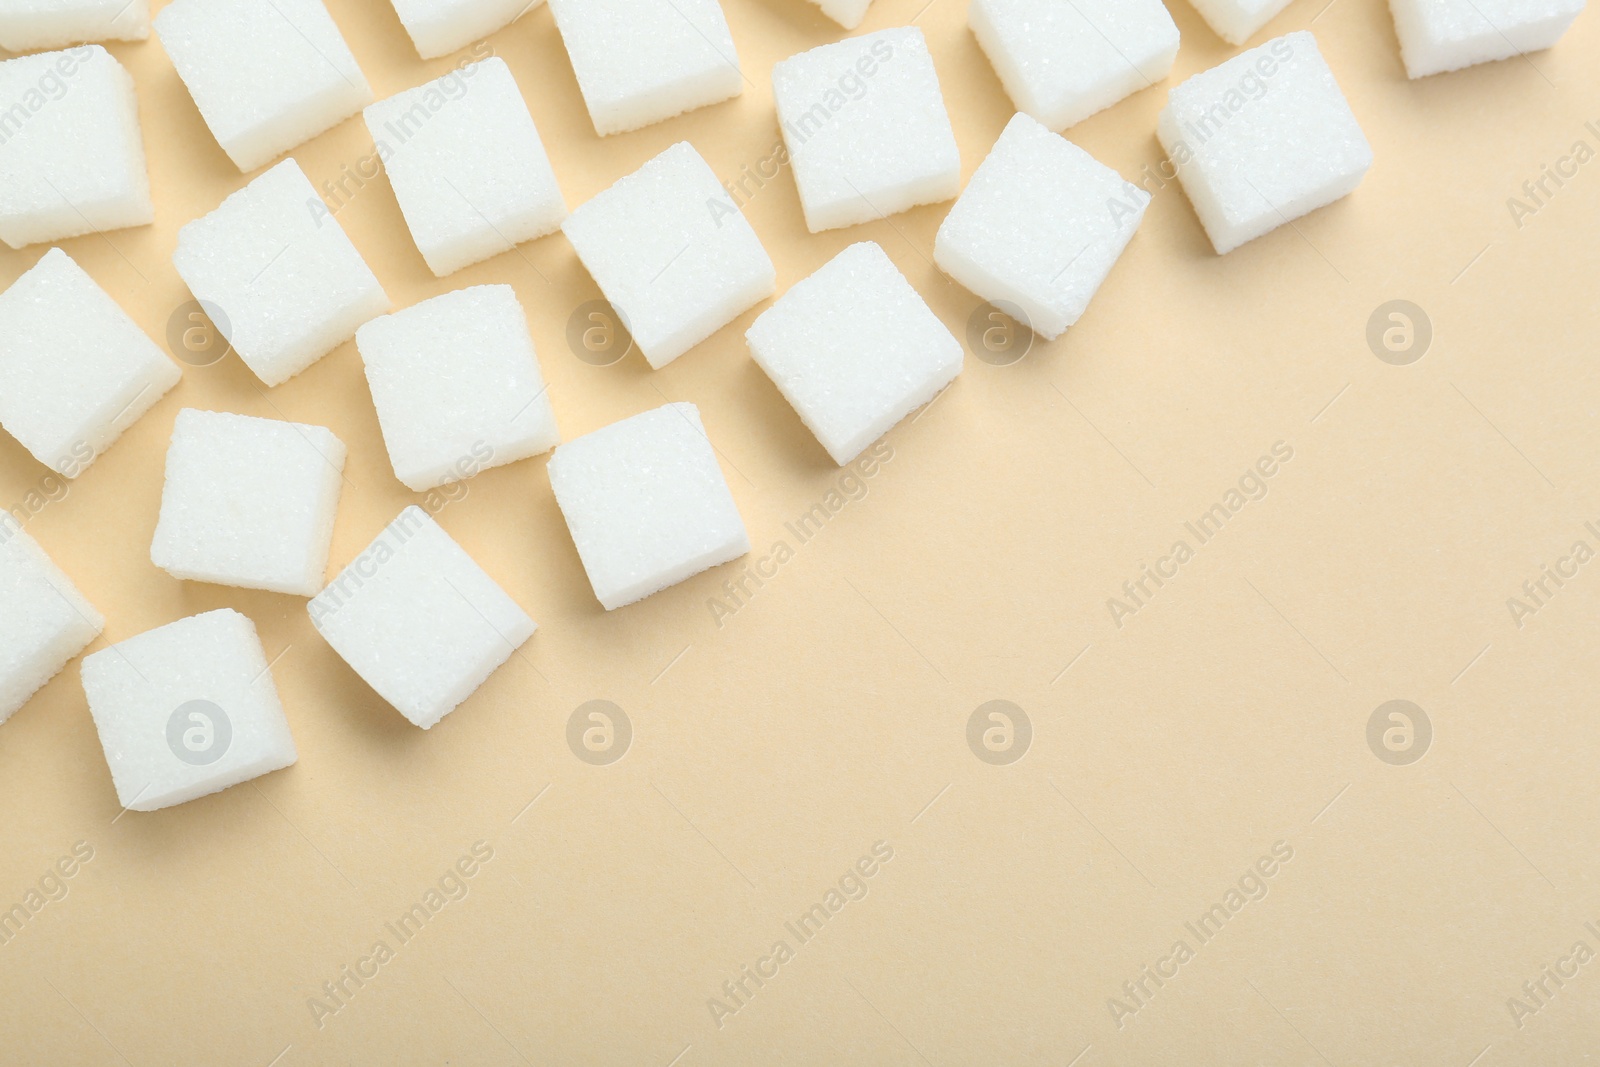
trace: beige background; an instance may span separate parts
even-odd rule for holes
[[[541,624],[540,632],[460,710],[424,734],[375,697],[311,630],[302,599],[175,582],[148,562],[168,434],[185,404],[326,424],[352,446],[332,557],[342,567],[412,496],[392,476],[353,344],[267,394],[235,358],[197,369],[28,528],[110,619],[101,647],[191,613],[230,604],[257,622],[302,756],[296,767],[170,811],[120,815],[74,664],[0,730],[0,906],[16,902],[80,840],[95,856],[0,955],[0,1060],[33,1064],[801,1064],[1568,1065],[1600,1060],[1600,962],[1591,962],[1518,1028],[1506,1002],[1600,923],[1594,642],[1600,563],[1591,563],[1519,630],[1505,602],[1600,519],[1594,288],[1600,163],[1590,163],[1519,230],[1505,202],[1600,120],[1600,20],[1587,13],[1554,52],[1409,83],[1382,0],[1299,0],[1254,40],[1312,25],[1375,150],[1376,164],[1354,197],[1219,259],[1176,185],[1157,192],[1140,232],[1078,327],[1009,367],[977,361],[922,416],[890,433],[893,460],[720,629],[706,606],[736,563],[609,615],[594,601],[537,459],[484,473],[438,519]],[[566,347],[567,317],[598,291],[559,235],[438,281],[426,269],[380,176],[337,216],[400,306],[481,281],[517,286],[568,438],[672,399],[699,404],[759,553],[840,475],[748,357],[739,321],[660,373],[634,354],[611,368],[583,364]],[[675,141],[688,137],[725,179],[766,156],[777,135],[767,75],[775,60],[843,35],[802,0],[726,0],[749,87],[737,100],[603,142],[594,135],[546,8],[490,38],[519,79],[573,207]],[[158,339],[188,294],[169,265],[177,228],[245,183],[211,138],[157,42],[111,45],[138,83],[158,224],[64,245]],[[853,240],[878,240],[958,337],[979,302],[930,264],[942,204],[845,231],[808,235],[787,173],[746,207],[788,287]],[[864,30],[917,22],[928,34],[969,175],[1012,110],[965,24],[965,0],[877,0]],[[1145,608],[1117,629],[1104,604],[1279,440],[1295,457]],[[1106,1006],[1280,840],[1294,858],[1120,1030]],[[336,0],[329,6],[380,97],[439,75],[455,60],[420,61],[386,3]],[[1073,140],[1129,177],[1154,161],[1162,85],[1073,128]],[[1368,715],[1391,698],[1416,700],[1434,723],[1433,749],[1412,767],[1385,766],[1365,744]],[[564,741],[571,711],[593,697],[617,701],[635,725],[631,752],[606,768],[580,763]],[[1033,721],[1032,750],[1010,767],[980,763],[964,741],[972,710],[996,697],[1016,701]],[[1374,308],[1399,297],[1425,308],[1436,337],[1414,366],[1381,364],[1363,336]],[[807,945],[783,929],[880,840],[895,858]],[[494,857],[410,944],[385,931],[479,840]],[[795,956],[719,1029],[706,1003],[781,938]],[[319,185],[371,151],[358,118],[293,153]],[[395,956],[319,1029],[307,1001],[383,939]],[[1183,41],[1174,81],[1234,54],[1176,0]],[[0,442],[0,504],[19,502],[47,473],[9,438]],[[38,248],[0,254],[3,284],[37,261]]]

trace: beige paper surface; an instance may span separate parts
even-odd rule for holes
[[[510,282],[523,302],[567,438],[673,399],[699,404],[757,551],[625,610],[605,614],[594,600],[538,459],[480,474],[437,518],[542,626],[464,707],[424,734],[386,705],[315,635],[301,599],[175,582],[148,561],[168,434],[183,405],[325,424],[352,447],[332,557],[342,567],[415,495],[394,480],[353,344],[269,393],[234,359],[199,368],[27,527],[110,620],[98,648],[201,610],[233,605],[257,622],[302,757],[294,768],[159,814],[120,814],[74,664],[0,729],[0,908],[23,902],[75,847],[93,854],[0,950],[0,1061],[22,1064],[763,1064],[1562,1065],[1595,1062],[1600,1001],[1600,933],[1594,762],[1600,562],[1561,564],[1578,540],[1600,550],[1595,293],[1600,163],[1560,164],[1579,140],[1600,149],[1600,21],[1586,13],[1555,51],[1409,83],[1381,0],[1299,0],[1254,41],[1311,25],[1374,148],[1377,161],[1356,195],[1219,259],[1179,187],[1157,188],[1143,227],[1078,326],[1009,366],[974,359],[946,395],[887,437],[893,455],[860,482],[844,478],[749,357],[741,337],[754,311],[659,373],[634,354],[603,368],[574,357],[567,321],[599,292],[560,235],[437,280],[414,248],[383,176],[352,190],[337,217],[400,306],[474,283]],[[768,77],[773,62],[843,35],[803,0],[726,0],[748,85],[743,97],[621,137],[595,137],[547,8],[489,39],[517,76],[573,207],[685,137],[730,181],[770,156],[777,135]],[[159,341],[188,293],[169,265],[178,227],[242,185],[154,39],[110,46],[137,81],[158,223],[63,245]],[[930,263],[944,204],[813,237],[786,172],[755,192],[745,209],[789,287],[854,240],[878,240],[958,338],[980,302]],[[969,176],[1013,110],[965,24],[965,0],[877,0],[863,30],[915,23],[927,31]],[[330,7],[380,98],[443,73],[455,59],[420,62],[387,3],[332,0]],[[1072,140],[1132,179],[1161,158],[1153,129],[1168,86],[1157,86],[1070,130]],[[1381,362],[1367,344],[1368,318],[1390,300],[1413,301],[1432,323],[1427,354],[1406,366]],[[568,745],[568,719],[589,700],[614,701],[632,727],[628,752],[609,766],[583,762]],[[1394,766],[1368,745],[1368,720],[1389,700],[1413,701],[1432,727],[1425,757]],[[372,150],[358,118],[292,153],[316,184],[337,182]],[[1183,42],[1172,83],[1235,54],[1175,0]],[[23,500],[47,474],[10,438],[0,439],[0,506]],[[1506,201],[1557,164],[1574,173],[1517,226]],[[1185,527],[1242,484],[1251,499],[1202,545]],[[1176,573],[1115,622],[1106,605],[1148,566]],[[1577,570],[1517,620],[1506,603],[1547,566]],[[758,563],[765,578],[718,617],[711,602]],[[804,542],[785,526],[830,500],[838,512]],[[7,285],[45,250],[0,251]],[[1013,763],[980,760],[1010,722]],[[430,917],[403,939],[392,925],[420,903]],[[1007,719],[971,718],[995,699],[1023,709]],[[1183,539],[1193,558],[1162,563]]]

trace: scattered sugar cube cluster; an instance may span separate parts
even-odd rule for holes
[[[354,338],[395,480],[422,494],[546,453],[550,490],[599,607],[617,611],[751,550],[726,462],[694,403],[668,402],[563,442],[527,312],[512,286],[474,281],[399,309],[291,151],[358,114],[418,252],[436,278],[464,271],[559,230],[654,371],[740,320],[750,356],[834,463],[845,465],[952,384],[963,368],[963,347],[879,243],[856,240],[778,296],[777,269],[743,210],[749,190],[723,179],[690,142],[678,141],[569,212],[553,162],[511,65],[474,43],[518,20],[541,0],[390,0],[395,16],[423,60],[473,48],[451,71],[378,100],[322,0],[171,0],[151,22],[149,0],[7,0],[0,4],[0,48],[28,53],[0,62],[0,239],[15,250],[154,222],[134,78],[98,41],[158,40],[205,126],[246,180],[180,231],[170,263],[216,331],[266,389],[281,386]],[[1160,0],[971,0],[967,25],[1016,111],[967,182],[933,54],[920,28],[904,25],[832,40],[772,65],[772,116],[806,229],[819,234],[941,204],[932,262],[951,280],[1049,340],[1078,323],[1139,230],[1152,196],[1059,133],[1169,79],[1180,33]],[[358,679],[418,728],[431,729],[523,650],[537,626],[515,599],[426,510],[410,505],[328,579],[348,450],[333,430],[288,419],[184,407],[175,413],[149,559],[175,579],[305,598],[311,625]],[[1276,37],[1167,88],[1155,132],[1214,250],[1222,255],[1353,192],[1373,162],[1371,146],[1309,31]],[[88,654],[79,673],[121,807],[142,812],[186,802],[295,763],[296,752],[265,650],[249,617],[224,608],[177,620]],[[75,479],[181,381],[179,367],[64,249],[49,246],[0,296],[0,426],[52,472]],[[548,0],[595,136],[623,134],[739,97],[750,83],[719,0]],[[107,622],[11,514],[0,522],[0,723],[101,636]],[[1583,7],[1582,0],[1390,0],[1405,72],[1414,79],[1553,46]],[[1191,0],[1218,37],[1241,46],[1284,9],[1288,0]],[[818,25],[858,29],[872,0],[775,0]]]

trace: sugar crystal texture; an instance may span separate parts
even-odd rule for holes
[[[356,337],[396,477],[416,492],[469,478],[480,471],[542,453],[558,445],[560,436],[523,309],[510,285],[487,285],[447,293],[363,325]]]
[[[1550,48],[1562,37],[1585,5],[1584,0],[1389,0],[1407,75],[1413,79]]]
[[[114,40],[145,40],[150,30],[149,0],[6,0],[0,7],[0,48],[15,52],[21,52],[62,47],[83,42]]]
[[[7,719],[103,631],[104,619],[9,513],[0,515],[0,613],[0,723]]]
[[[845,465],[912,411],[931,400],[961,372],[963,348],[876,243],[864,242],[849,246],[812,275],[794,285],[755,321],[746,335],[753,356],[837,464]]]
[[[166,460],[165,484],[151,551],[152,562],[177,578],[310,597],[323,588],[346,452],[344,444],[324,427],[225,413],[186,409],[179,412]]]
[[[86,657],[82,666],[82,680],[120,804],[129,811],[153,811],[204,796],[295,763],[296,751],[265,654],[252,620],[232,610],[220,609],[189,617],[145,633]]]
[[[127,71],[98,44],[0,61],[0,239],[13,248],[96,232],[150,224],[154,216],[134,84]]]
[[[550,7],[570,59],[594,127],[602,136],[640,128],[741,94],[744,81],[729,28],[718,0],[550,0]]]
[[[1289,0],[1190,0],[1193,6],[1215,33],[1225,41],[1236,46],[1241,45],[1288,6]]]
[[[76,477],[180,380],[181,371],[132,320],[64,251],[51,249],[0,296],[0,424],[41,462],[67,477]]]
[[[968,15],[970,27],[1017,108],[1053,130],[1066,128],[1167,77],[1179,47],[1179,31],[1160,0],[972,0]]]
[[[1136,231],[1151,199],[1149,194],[1021,112],[1010,121],[937,232],[933,258],[944,271],[986,301],[1005,306],[1043,338],[1056,338],[1079,318]]]
[[[413,0],[390,0],[421,58],[430,59],[449,54],[504,27],[525,12],[539,5],[541,0]]]
[[[911,27],[880,31],[812,49],[777,63],[772,74],[778,118],[809,230],[816,232],[874,220],[920,205],[953,198],[961,186],[959,153],[925,37],[919,29]]]
[[[427,730],[462,703],[535,632],[535,623],[432,518],[416,506],[408,507],[308,605],[312,624],[354,671],[413,724]]]
[[[695,405],[675,402],[617,422],[558,447],[547,466],[552,487],[598,601],[608,610],[615,610],[750,551],[748,537]]]
[[[288,158],[231,195],[217,209],[181,228],[172,261],[177,271],[243,361],[270,387],[284,382],[354,335],[358,325],[390,309],[388,296],[294,160]]]
[[[551,164],[510,68],[496,56],[367,107],[365,119],[414,240],[431,270],[440,277],[556,230],[568,213]]]
[[[577,209],[561,227],[652,367],[660,369],[775,290],[776,272],[757,236],[705,160],[686,142],[679,142]]]
[[[1186,80],[1172,90],[1158,123],[1157,135],[1218,254],[1223,254],[1309,212],[1344,197],[1355,189],[1373,162],[1372,150],[1310,32],[1299,31],[1273,40]]]
[[[864,19],[872,0],[810,0],[820,7],[825,15],[846,29],[856,29]]]
[[[371,89],[322,0],[174,0],[155,17],[154,26],[162,44],[217,142],[241,171],[252,171],[353,115],[373,100]]]

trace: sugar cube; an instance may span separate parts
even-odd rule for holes
[[[1085,0],[1084,4],[1053,0],[972,0],[968,15],[970,27],[1016,107],[1053,130],[1064,129],[1167,77],[1179,47],[1179,32],[1161,0]]]
[[[390,0],[421,58],[429,59],[447,55],[506,26],[524,12],[538,6],[541,0],[414,0]]]
[[[876,242],[852,244],[811,275],[793,286],[755,321],[745,336],[755,359],[837,464],[845,465],[912,411],[933,399],[962,371],[963,349]]]
[[[441,277],[557,229],[568,213],[551,164],[510,69],[502,59],[492,57],[367,107],[365,119],[416,244],[434,274]]]
[[[127,71],[98,44],[0,61],[0,239],[13,248],[96,232],[150,224],[154,216],[134,84]]]
[[[569,56],[594,127],[601,136],[637,129],[741,94],[744,82],[731,34],[718,0],[550,0],[550,7]]]
[[[217,142],[241,171],[252,171],[349,117],[374,100],[369,84],[321,0],[174,0],[157,15],[153,24],[164,48]]]
[[[1407,74],[1413,79],[1550,48],[1562,37],[1585,5],[1584,0],[1389,0]]]
[[[150,30],[149,0],[8,0],[0,9],[0,48],[16,52],[65,47],[76,43],[109,40],[145,40]]]
[[[219,609],[179,620],[87,656],[82,665],[82,680],[120,804],[128,811],[153,811],[204,796],[294,764],[297,754],[262,645],[252,620],[230,609]]]
[[[363,325],[356,339],[396,477],[415,492],[466,479],[482,470],[546,452],[560,443],[560,436],[523,309],[510,285],[485,285],[447,293]]]
[[[671,403],[610,425],[558,447],[547,466],[552,488],[598,600],[606,610],[615,610],[750,551],[749,539],[695,405]]]
[[[1151,196],[1024,113],[1014,115],[937,232],[933,257],[940,268],[987,302],[1007,303],[1024,314],[1028,326],[1041,336],[1053,340],[1079,319],[1142,221]]]
[[[535,632],[535,623],[425,512],[414,506],[406,508],[309,606],[312,623],[337,653],[381,696],[417,726],[427,730],[462,703]]]
[[[182,372],[133,321],[64,251],[52,248],[0,296],[0,424],[43,464],[70,478],[78,475],[179,381]]]
[[[1192,5],[1217,35],[1232,45],[1241,45],[1288,6],[1289,0],[1190,0]]]
[[[663,367],[775,290],[776,270],[756,235],[706,162],[688,142],[679,142],[577,209],[561,227],[653,368]]]
[[[179,413],[167,455],[165,483],[151,553],[152,562],[177,578],[310,597],[323,588],[346,452],[345,445],[324,427],[186,408]]]
[[[104,619],[10,514],[0,513],[0,614],[0,723],[4,722],[102,632]]]
[[[1310,32],[1298,31],[1273,40],[1186,80],[1172,90],[1158,123],[1157,135],[1218,254],[1222,254],[1354,191],[1373,161],[1372,151]]]
[[[865,18],[871,0],[811,0],[819,6],[824,14],[846,29],[856,29]]]
[[[292,157],[279,163],[224,200],[218,208],[181,228],[172,263],[197,299],[220,310],[225,321],[213,323],[247,364],[268,387],[287,381],[353,335],[360,324],[390,309],[388,296]]]

